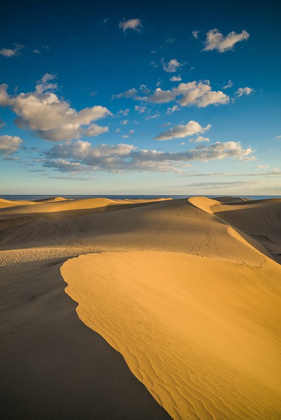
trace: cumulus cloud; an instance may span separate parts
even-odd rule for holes
[[[39,137],[46,140],[55,141],[78,139],[84,136],[93,137],[108,131],[108,127],[102,127],[92,122],[113,114],[106,108],[101,106],[95,106],[78,111],[70,107],[69,103],[64,100],[59,98],[53,91],[57,88],[57,84],[52,82],[55,76],[47,74],[37,83],[35,92],[25,93],[21,93],[17,95],[11,96],[7,93],[8,85],[0,85],[0,106],[10,107],[17,116],[15,121],[18,127],[30,130]]]
[[[15,44],[13,45],[16,46],[12,49],[8,49],[4,48],[0,50],[0,55],[7,57],[11,57],[19,55],[19,51],[25,47],[23,45]]]
[[[250,35],[247,31],[243,30],[240,34],[233,31],[226,36],[225,37],[220,33],[218,29],[213,29],[209,31],[208,30],[206,38],[204,51],[216,50],[221,53],[233,49],[234,45],[239,42],[248,39]]]
[[[203,133],[208,130],[209,130],[211,126],[210,124],[203,128],[198,122],[194,121],[189,121],[186,125],[182,124],[173,126],[172,128],[159,134],[155,139],[158,140],[168,140],[176,138],[183,138],[199,133]]]
[[[210,85],[210,81],[207,80],[199,82],[195,81],[187,83],[181,83],[176,87],[171,90],[163,90],[159,87],[153,92],[144,96],[144,92],[140,92],[134,88],[128,90],[123,93],[112,96],[112,99],[126,97],[138,101],[153,103],[166,103],[174,101],[179,97],[178,102],[183,106],[190,106],[194,105],[200,107],[204,107],[211,105],[225,104],[229,103],[229,96],[221,91],[213,91]]]
[[[179,76],[174,76],[170,78],[171,83],[172,82],[180,81],[183,79]]]
[[[166,91],[161,89],[162,88],[157,88],[154,93],[153,93],[147,97],[141,99],[151,103],[167,103],[175,99],[175,96],[173,92],[169,90]]]
[[[11,154],[17,151],[23,141],[22,140],[20,137],[7,135],[4,135],[0,136],[0,154],[3,155]]]
[[[161,63],[162,65],[164,70],[167,72],[172,73],[177,71],[182,65],[177,59],[171,59],[167,64],[162,58]]]
[[[191,139],[188,141],[196,143],[207,142],[209,143],[210,141],[210,139],[206,137],[199,136],[194,139]]]
[[[236,92],[236,93],[238,96],[239,97],[240,97],[245,94],[248,95],[253,92],[254,92],[254,89],[248,88],[250,87],[247,87],[243,88],[239,88]]]
[[[104,144],[93,147],[89,142],[79,140],[77,141],[67,141],[63,143],[54,145],[49,151],[45,152],[45,158],[37,160],[45,166],[64,172],[80,172],[84,170],[115,172],[131,171],[152,172],[182,172],[182,168],[190,166],[189,162],[198,161],[208,162],[210,160],[219,160],[227,158],[243,159],[253,152],[251,148],[243,149],[240,143],[232,142],[228,142],[224,143],[220,142],[205,146],[199,146],[194,149],[183,152],[165,152],[154,150],[139,149],[135,146],[126,144],[108,145]]]
[[[129,29],[139,32],[142,28],[142,24],[140,19],[136,18],[137,19],[129,19],[127,20],[123,19],[119,24],[119,28],[123,30],[123,32],[124,32]]]
[[[201,82],[194,81],[187,83],[181,83],[178,87],[173,89],[174,95],[182,97],[177,101],[183,106],[188,106],[195,105],[199,107],[205,107],[212,104],[214,105],[219,104],[227,104],[229,101],[229,97],[221,91],[213,91],[208,80]]]

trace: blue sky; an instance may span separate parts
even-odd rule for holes
[[[281,32],[279,19],[281,8],[272,2],[210,2],[162,3],[161,7],[155,2],[105,2],[101,5],[83,0],[75,5],[66,2],[42,4],[34,2],[6,2],[2,8],[0,31],[0,194],[202,194],[281,195],[281,105],[280,50]]]

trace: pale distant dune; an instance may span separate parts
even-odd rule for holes
[[[173,419],[280,419],[281,415],[281,281],[281,268],[277,261],[281,245],[281,200],[248,201],[231,197],[211,199],[202,196],[180,200],[110,200],[106,199],[56,200],[11,206],[0,210],[0,226],[2,222],[0,262],[8,272],[23,270],[27,260],[31,266],[42,260],[42,270],[46,269],[51,258],[71,258],[61,266],[61,273],[67,285],[66,291],[77,304],[77,313],[82,322],[99,334],[122,355],[131,371]],[[46,323],[51,314],[46,313]]]

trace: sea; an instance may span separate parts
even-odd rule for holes
[[[8,200],[19,200],[34,201],[54,198],[55,197],[63,197],[67,199],[78,199],[97,198],[120,199],[141,199],[164,198],[169,198],[178,199],[189,198],[197,195],[105,195],[107,194],[101,195],[67,195],[63,194],[49,195],[1,195],[0,193],[0,198]],[[254,200],[268,199],[277,198],[281,198],[281,195],[275,196],[245,195],[245,196],[238,195],[230,195],[233,197],[241,197]],[[209,198],[214,198],[218,197],[218,195],[203,195]]]

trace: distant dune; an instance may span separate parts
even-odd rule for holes
[[[167,413],[156,410],[152,418],[196,419],[280,419],[281,415],[281,281],[281,199],[253,201],[230,197],[211,199],[202,196],[188,199],[122,200],[95,199],[77,200],[54,199],[46,201],[9,205],[0,209],[1,242],[0,262],[11,277],[28,265],[30,271],[40,260],[42,276],[52,258],[64,259],[60,271],[67,285],[66,292],[78,305],[76,310],[81,321],[101,336],[122,355],[131,372]],[[9,386],[17,386],[14,378],[18,375],[10,366]],[[45,312],[46,327],[53,313]],[[33,294],[31,285],[24,293]],[[99,390],[93,389],[93,402]],[[127,418],[136,418],[134,413]]]

